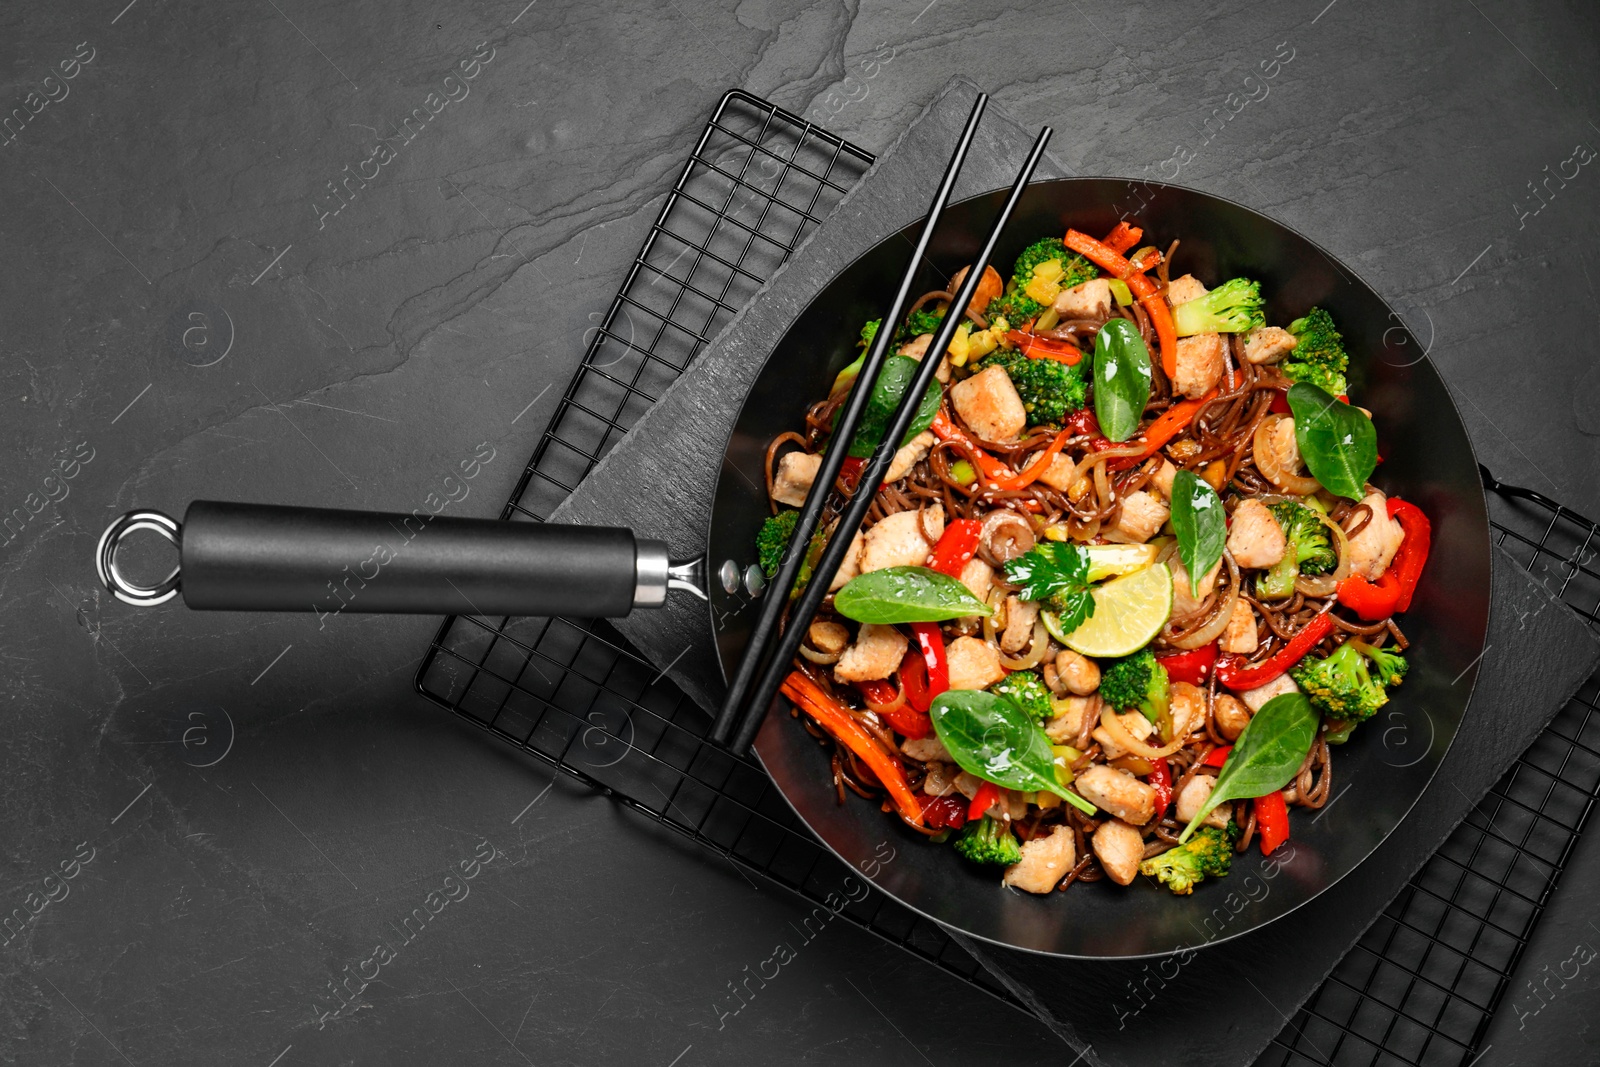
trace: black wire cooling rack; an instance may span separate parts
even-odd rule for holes
[[[823,909],[818,922],[836,914],[1012,1004],[1028,1009],[941,928],[875,891],[856,901],[847,869],[798,822],[761,768],[703,741],[704,714],[602,620],[453,617],[442,623],[416,675],[419,692],[497,736],[734,863],[800,893]],[[1600,791],[1600,693],[1591,679],[1380,917],[1257,1062],[1263,1065],[1465,1064],[1471,1059]],[[716,106],[503,512],[505,520],[543,521],[861,177],[874,158],[864,150],[751,94],[734,90]],[[1600,628],[1600,526],[1539,494],[1495,482],[1486,470],[1496,540],[1552,592]]]

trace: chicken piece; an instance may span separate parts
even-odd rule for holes
[[[1253,689],[1240,692],[1236,695],[1248,706],[1252,713],[1257,712],[1269,701],[1275,697],[1287,693],[1299,692],[1298,686],[1286,672],[1277,678]]]
[[[1169,705],[1173,726],[1173,737],[1185,736],[1204,729],[1205,721],[1206,695],[1203,689],[1191,683],[1180,681],[1171,683],[1169,693]]]
[[[834,669],[835,678],[844,682],[869,681],[888,678],[899,666],[908,648],[908,639],[893,626],[868,623],[861,626],[856,642],[846,649]]]
[[[1035,894],[1050,893],[1073,868],[1076,861],[1074,831],[1065,825],[1057,825],[1050,834],[1034,838],[1021,844],[1021,860],[1006,869],[1002,879],[1003,884]]]
[[[1223,339],[1219,333],[1204,333],[1178,338],[1175,354],[1176,365],[1173,385],[1174,391],[1185,397],[1195,399],[1202,397],[1219,383],[1225,370]]]
[[[771,497],[778,503],[796,507],[803,505],[824,458],[819,454],[810,454],[799,451],[790,451],[781,456],[773,482]]]
[[[954,780],[956,791],[970,800],[974,798],[981,787],[985,784],[983,780],[965,771],[961,771],[956,776]]]
[[[1138,867],[1143,857],[1145,844],[1139,829],[1119,820],[1113,819],[1103,823],[1094,833],[1091,840],[1093,850],[1105,872],[1117,884],[1126,886],[1131,883],[1138,871]]]
[[[1078,793],[1101,810],[1134,826],[1141,826],[1150,821],[1155,811],[1155,789],[1126,772],[1101,764],[1085,768],[1077,777],[1074,784]]]
[[[849,632],[845,626],[836,622],[825,620],[816,620],[811,623],[806,633],[812,647],[826,654],[841,653],[849,643]]]
[[[1099,719],[1100,699],[1095,693],[1085,696],[1071,696],[1055,706],[1062,709],[1045,724],[1045,732],[1052,742],[1059,744],[1069,744],[1079,737],[1086,721]]]
[[[1096,320],[1107,318],[1111,314],[1112,298],[1109,282],[1102,278],[1096,278],[1063,291],[1057,296],[1053,306],[1061,320],[1087,319]]]
[[[1169,302],[1173,307],[1203,297],[1209,292],[1208,288],[1191,274],[1187,274],[1170,282],[1166,291],[1166,296]]]
[[[897,450],[885,478],[885,484],[898,481],[908,475],[916,464],[927,457],[936,438],[932,432],[925,431]]]
[[[1176,558],[1165,563],[1171,573],[1173,582],[1173,606],[1171,616],[1172,620],[1182,620],[1198,611],[1203,600],[1214,591],[1221,564],[1220,559],[1202,579],[1198,596],[1192,592],[1187,571]]]
[[[1292,417],[1286,416],[1279,419],[1269,428],[1265,445],[1271,454],[1267,458],[1269,463],[1275,465],[1279,470],[1292,474],[1301,474],[1301,458],[1295,433],[1295,422]]]
[[[916,360],[920,362],[926,354],[933,339],[933,333],[920,335],[905,343],[897,350],[897,354]],[[935,373],[936,380],[942,383],[948,382],[951,375],[950,362],[947,354],[941,358],[940,364]]]
[[[986,266],[980,278],[968,310],[977,315],[983,315],[991,302],[1003,294],[1004,282],[998,271],[992,266]],[[966,277],[969,267],[964,267],[951,278],[947,291],[953,294],[957,293]]]
[[[1034,628],[1039,616],[1039,604],[1034,601],[1023,601],[1014,596],[1007,596],[1005,603],[1005,612],[1006,622],[999,641],[1001,650],[1009,654],[1015,654],[1027,648],[1032,642]]]
[[[1074,651],[1064,650],[1056,655],[1054,665],[1057,674],[1066,690],[1075,695],[1084,696],[1095,692],[1098,688],[1102,673],[1094,661]]]
[[[1251,716],[1250,710],[1242,701],[1231,695],[1220,692],[1216,697],[1212,708],[1213,720],[1219,734],[1229,741],[1235,740],[1249,723]]]
[[[1076,463],[1066,455],[1059,453],[1052,457],[1050,464],[1038,478],[1039,482],[1061,492],[1067,493],[1071,491]],[[1085,481],[1081,475],[1076,480],[1080,482]]]
[[[1162,455],[1160,466],[1152,476],[1148,484],[1159,492],[1163,498],[1170,500],[1172,492],[1172,487],[1178,468]]]
[[[1135,710],[1113,714],[1115,719],[1127,733],[1137,740],[1144,741],[1150,737],[1154,731],[1154,725],[1140,712]],[[1103,753],[1107,759],[1116,759],[1129,753],[1116,743],[1109,731],[1102,725],[1094,728],[1090,736],[1100,743]]]
[[[949,390],[950,401],[961,419],[984,441],[1003,442],[1016,438],[1026,426],[1026,411],[1017,390],[1002,367],[995,364],[958,383]]]
[[[897,512],[877,522],[865,533],[860,559],[860,572],[866,573],[894,566],[919,566],[926,563],[929,551],[944,529],[943,505],[935,504],[926,509],[927,521],[923,521],[924,510]],[[928,535],[924,537],[924,524]]]
[[[918,739],[908,739],[900,745],[901,752],[908,757],[925,763],[936,761],[946,763],[954,762],[953,758],[944,745],[935,735]]]
[[[994,579],[994,569],[985,561],[975,556],[963,566],[958,578],[979,601],[987,601]]]
[[[929,796],[947,796],[957,791],[956,778],[959,773],[959,768],[952,764],[940,762],[928,762],[925,768],[926,773],[922,785],[922,791]]]
[[[1242,568],[1266,569],[1282,561],[1287,545],[1286,538],[1276,519],[1266,505],[1255,499],[1246,499],[1237,506],[1232,515],[1226,544],[1236,563]]]
[[[1296,347],[1297,339],[1284,328],[1265,326],[1249,331],[1244,338],[1244,356],[1247,361],[1257,365],[1275,363]]]
[[[852,540],[829,587],[829,592],[836,592],[860,573],[860,563],[865,536],[858,530],[853,536]]]
[[[1115,525],[1102,533],[1106,540],[1119,543],[1140,544],[1148,542],[1160,529],[1170,516],[1170,508],[1158,495],[1139,489],[1123,499],[1120,515]]]
[[[949,685],[951,689],[981,690],[1001,680],[1006,673],[1000,663],[998,651],[980,639],[972,637],[958,637],[947,646],[946,655],[949,672]]]
[[[1194,818],[1210,795],[1215,785],[1215,779],[1208,775],[1196,774],[1180,790],[1176,799],[1177,820],[1186,824]],[[1232,802],[1222,802],[1211,810],[1202,821],[1202,825],[1225,829],[1232,815]]]
[[[1236,601],[1228,623],[1220,642],[1219,647],[1222,652],[1248,655],[1254,653],[1258,648],[1258,632],[1257,621],[1253,610],[1243,598]]]
[[[1348,539],[1352,573],[1361,575],[1370,581],[1376,581],[1388,568],[1404,538],[1404,531],[1398,522],[1388,514],[1386,497],[1381,491],[1373,490],[1360,502],[1371,509],[1372,517],[1357,535]]]

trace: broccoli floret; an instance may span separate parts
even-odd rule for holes
[[[1022,860],[1020,846],[1008,826],[986,815],[975,822],[968,822],[954,841],[954,847],[961,856],[971,862],[986,865],[1000,865],[1009,866]]]
[[[769,579],[777,573],[784,553],[793,535],[799,511],[783,511],[766,519],[757,535],[756,541],[759,565]]]
[[[1367,659],[1357,642],[1347,642],[1327,657],[1304,660],[1289,673],[1305,694],[1313,707],[1326,717],[1351,722],[1360,722],[1369,719],[1388,699],[1383,681],[1372,678]]]
[[[1255,578],[1255,592],[1259,599],[1279,599],[1288,597],[1293,593],[1296,575],[1316,576],[1329,573],[1337,567],[1337,554],[1332,543],[1330,531],[1313,509],[1291,501],[1282,501],[1268,506],[1283,532],[1287,543],[1283,559]]]
[[[1264,326],[1264,303],[1260,295],[1259,283],[1245,278],[1233,278],[1199,299],[1182,303],[1173,309],[1173,320],[1177,335],[1184,336],[1213,332],[1240,333]]]
[[[1169,704],[1168,674],[1149,649],[1145,648],[1134,654],[1114,661],[1103,669],[1099,690],[1100,698],[1113,708],[1120,710],[1136,708],[1153,723],[1158,723],[1167,715]]]
[[[1001,296],[992,301],[986,311],[986,318],[1004,317],[1009,323],[1018,324],[1035,317],[1062,291],[1097,277],[1100,272],[1087,259],[1068,250],[1061,239],[1051,237],[1035,242],[1023,251],[1014,264],[1012,276]],[[1061,274],[1051,279],[1054,268],[1047,269],[1035,286],[1035,271],[1051,261],[1059,264]],[[1031,296],[1027,291],[1031,285],[1035,289]]]
[[[1176,895],[1190,895],[1195,885],[1208,877],[1219,878],[1228,875],[1240,829],[1231,818],[1226,829],[1209,826],[1202,827],[1185,843],[1140,863],[1139,873],[1155,878]]]
[[[1039,675],[1032,671],[1017,671],[1009,674],[1003,679],[990,687],[989,692],[1006,697],[1041,723],[1052,717],[1053,711],[1050,692]]]
[[[1335,327],[1331,316],[1323,309],[1314,307],[1303,317],[1291,323],[1287,330],[1296,338],[1296,346],[1278,366],[1290,380],[1310,382],[1336,397],[1347,393],[1348,356],[1340,333]]]
[[[881,319],[874,319],[865,323],[860,332],[860,345],[863,349],[870,347],[874,340],[877,332],[881,324]]]
[[[996,353],[984,362],[983,366],[999,365],[1006,371],[1023,402],[1029,426],[1050,423],[1059,424],[1068,413],[1082,409],[1087,401],[1086,360],[1074,366],[1047,359],[1030,359],[1017,350]]]
[[[896,333],[894,338],[897,342],[936,332],[944,317],[944,312],[922,308],[912,313]]]
[[[1408,668],[1408,663],[1402,654],[1392,650],[1367,646],[1363,644],[1362,651],[1372,662],[1372,667],[1377,673],[1380,681],[1387,687],[1392,687],[1400,684]]]

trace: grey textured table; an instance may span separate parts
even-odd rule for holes
[[[0,359],[5,528],[0,547],[0,684],[9,727],[0,755],[0,882],[8,909],[55,896],[0,952],[0,1054],[28,1063],[643,1063],[1064,1061],[1045,1028],[964,1004],[966,990],[840,925],[815,940],[739,1016],[720,1022],[713,1006],[799,914],[794,902],[558,781],[553,787],[410,693],[409,678],[433,621],[138,613],[104,601],[87,562],[101,527],[119,510],[213,497],[411,509],[435,494],[457,515],[495,513],[707,109],[728,85],[742,85],[879,149],[951,73],[969,73],[1019,120],[1057,125],[1056,154],[1077,172],[1164,177],[1244,200],[1318,237],[1399,306],[1455,386],[1482,456],[1499,474],[1600,514],[1600,423],[1586,398],[1600,383],[1592,346],[1595,203],[1589,164],[1599,39],[1594,8],[1466,2],[1381,11],[1353,0],[1202,12],[1182,5],[700,5],[511,3],[470,9],[291,2],[230,6],[114,0],[103,7],[12,6],[0,19],[7,78],[0,171],[7,203]],[[1479,1062],[1578,1062],[1579,1030],[1533,1019]],[[1542,1019],[1594,1001],[1584,977]],[[1569,949],[1535,945],[1529,963],[1560,967]],[[1265,83],[1259,65],[1282,51],[1293,56]],[[492,454],[467,481],[458,464]]]

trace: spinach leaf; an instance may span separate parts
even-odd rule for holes
[[[1152,372],[1149,353],[1136,326],[1123,318],[1112,318],[1096,334],[1093,358],[1093,388],[1096,417],[1101,431],[1109,441],[1122,442],[1132,436],[1138,426],[1149,398]]]
[[[1180,836],[1180,843],[1188,838],[1210,812],[1223,801],[1261,797],[1280,789],[1297,773],[1314,741],[1320,719],[1303,693],[1292,692],[1279,695],[1265,704],[1240,734],[1218,775],[1212,792]]]
[[[1031,550],[1003,565],[1007,580],[1019,586],[1018,597],[1023,600],[1043,601],[1060,616],[1062,632],[1069,633],[1093,615],[1095,605],[1089,585],[1089,554],[1073,543],[1044,541]]]
[[[1299,381],[1288,390],[1287,399],[1294,417],[1296,443],[1310,473],[1324,488],[1337,495],[1359,501],[1365,484],[1375,468],[1377,460],[1376,430],[1370,418],[1355,406],[1342,402],[1314,384]]]
[[[1088,801],[1062,786],[1056,776],[1053,751],[1048,737],[1029,715],[1012,700],[993,693],[971,690],[949,690],[935,698],[929,711],[935,734],[963,770],[994,784],[1020,791],[1048,790],[1092,816],[1096,810]]]
[[[1176,537],[1179,557],[1189,576],[1191,589],[1200,589],[1203,578],[1221,558],[1227,534],[1225,510],[1217,493],[1204,481],[1188,470],[1179,470],[1174,477],[1171,494],[1171,520]]]
[[[901,400],[920,367],[918,361],[905,356],[891,355],[885,361],[876,381],[848,452],[851,457],[868,458],[883,438]],[[902,445],[929,428],[937,414],[942,394],[940,383],[935,380],[930,382]]]
[[[888,624],[945,620],[967,616],[992,614],[991,609],[974,595],[957,579],[925,567],[897,566],[873,571],[854,578],[835,594],[834,607],[839,614],[862,623]]]

